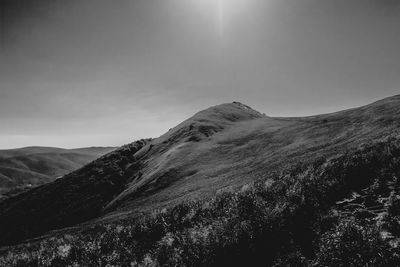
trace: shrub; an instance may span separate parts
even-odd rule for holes
[[[384,241],[380,236],[379,229],[373,226],[360,225],[356,220],[343,220],[332,230],[324,234],[319,245],[320,248],[316,258],[311,265],[316,266],[398,266],[400,259],[387,242]]]
[[[231,265],[302,266],[309,264],[316,266],[387,266],[398,263],[398,255],[379,235],[379,229],[361,224],[354,220],[341,220],[330,213],[330,206],[353,191],[374,183],[381,184],[400,170],[400,142],[396,139],[376,143],[328,160],[320,160],[311,165],[299,166],[286,171],[267,183],[262,179],[246,186],[244,190],[222,193],[211,199],[181,203],[171,208],[154,212],[139,219],[125,219],[113,223],[92,225],[66,234],[59,234],[27,245],[11,248],[0,256],[0,266],[58,266],[62,265],[81,266],[133,265],[146,266],[220,266]],[[397,217],[398,207],[397,200],[393,199],[390,214]]]

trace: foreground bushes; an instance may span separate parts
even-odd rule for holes
[[[320,248],[317,254],[316,258],[313,262],[313,266],[399,266],[400,262],[400,258],[399,251],[391,247],[388,242],[382,240],[378,227],[362,225],[353,219],[340,221],[338,225],[332,230],[325,233],[321,239]]]
[[[400,170],[400,142],[396,139],[391,139],[369,145],[330,160],[320,160],[311,165],[298,167],[277,177],[273,183],[260,180],[235,192],[224,192],[210,200],[186,202],[166,210],[159,211],[140,220],[124,220],[109,224],[97,225],[67,234],[60,234],[32,244],[11,248],[0,257],[0,266],[58,266],[62,265],[81,266],[196,266],[246,265],[303,266],[307,265],[324,266],[345,266],[347,261],[350,265],[386,266],[397,261],[397,253],[378,235],[379,229],[359,223],[353,220],[344,220],[328,212],[334,203],[354,190],[358,190],[378,180],[383,180],[394,175]]]

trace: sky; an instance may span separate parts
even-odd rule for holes
[[[301,116],[332,112],[369,103],[379,99],[400,93],[400,1],[394,0],[114,0],[0,0],[0,149],[28,146],[43,146],[72,147],[120,145],[142,138],[158,136],[198,111],[217,104],[238,101],[270,116]]]

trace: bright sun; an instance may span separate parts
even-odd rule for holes
[[[222,36],[228,27],[233,21],[235,17],[237,17],[250,1],[251,0],[187,0],[193,3],[194,7],[198,9],[203,12],[213,20],[217,29],[219,34]]]

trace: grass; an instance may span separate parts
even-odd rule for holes
[[[276,178],[273,183],[261,179],[233,192],[224,192],[209,200],[189,201],[153,213],[140,219],[119,220],[112,223],[97,224],[75,231],[60,233],[42,240],[10,248],[0,256],[0,265],[9,266],[58,266],[62,265],[81,266],[217,266],[225,265],[240,266],[365,266],[394,266],[400,262],[399,253],[380,237],[377,226],[363,225],[355,219],[339,217],[333,214],[331,208],[336,201],[355,191],[370,185],[377,179],[383,180],[400,174],[400,139],[391,138],[363,146],[333,158],[319,159],[312,164],[300,165]],[[397,216],[394,212],[391,216]]]
[[[389,176],[399,176],[399,96],[363,107],[331,114],[302,118],[273,118],[264,116],[237,103],[217,106],[196,114],[162,136],[152,140],[141,140],[125,146],[54,182],[41,186],[0,202],[0,246],[17,244],[27,239],[47,234],[38,240],[4,250],[3,263],[10,265],[146,265],[157,266],[161,265],[214,266],[225,264],[256,264],[284,266],[319,265],[329,264],[330,255],[366,249],[364,257],[376,265],[384,264],[380,255],[374,254],[362,244],[371,239],[377,251],[386,250],[390,252],[386,257],[392,262],[397,260],[396,255],[376,233],[382,230],[363,222],[335,215],[332,210],[336,202],[352,192],[370,186],[378,180],[384,183]],[[354,233],[357,242],[350,245],[350,250],[340,245],[348,233]],[[392,212],[387,221],[396,230],[397,215]],[[355,265],[361,262],[359,258],[353,261]],[[72,225],[76,228],[61,230]],[[358,231],[360,224],[365,228]]]

